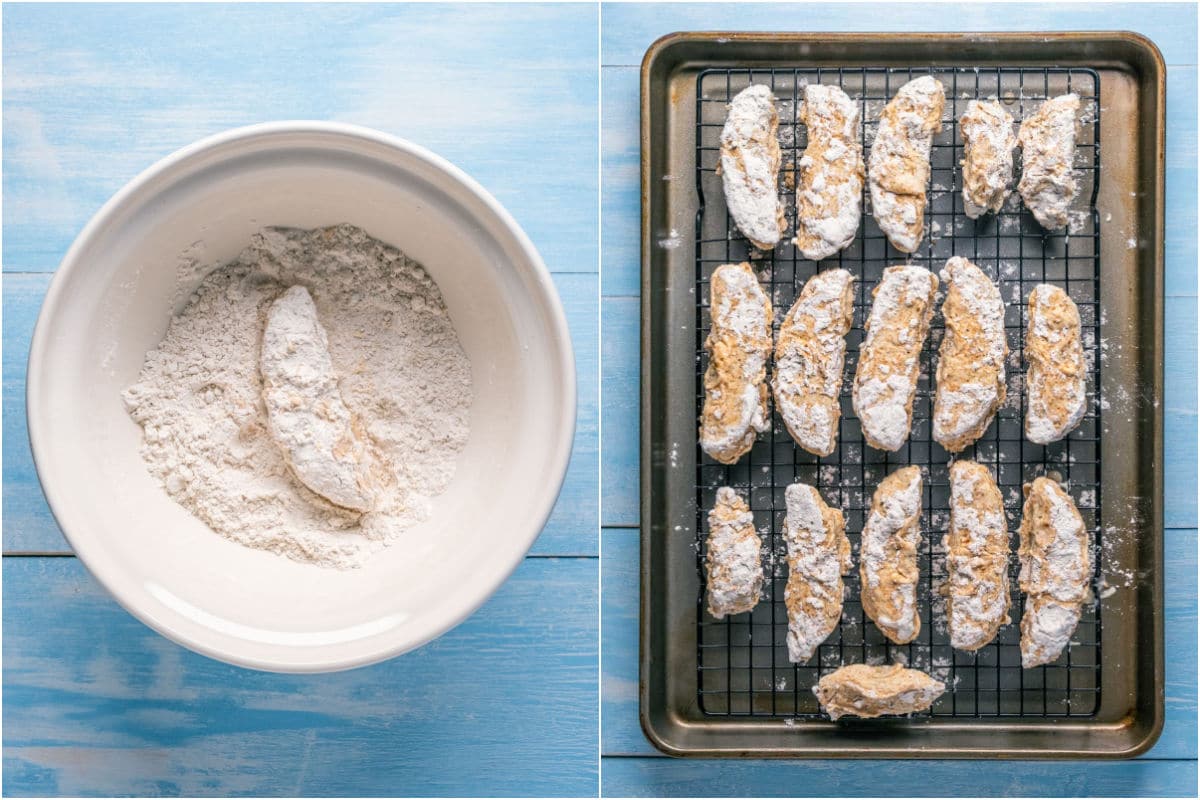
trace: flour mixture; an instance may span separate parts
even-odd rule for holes
[[[235,260],[209,274],[170,325],[162,344],[148,354],[137,382],[124,392],[125,406],[144,432],[141,454],[149,470],[174,499],[218,533],[238,543],[324,566],[351,568],[429,514],[431,500],[446,489],[454,474],[458,454],[466,444],[472,393],[470,365],[453,328],[438,287],[419,264],[351,225],[313,230],[265,228]],[[370,510],[361,513],[329,501],[299,480],[270,430],[260,360],[269,310],[291,287],[305,287],[327,338],[329,360],[358,443],[369,450],[376,474]]]

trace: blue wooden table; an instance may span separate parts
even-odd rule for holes
[[[3,790],[5,794],[274,795],[594,795],[597,787],[598,424],[597,301],[597,8],[593,6],[4,6],[3,429]],[[372,126],[426,145],[470,172],[511,211],[536,243],[554,276],[572,328],[579,378],[579,419],[571,469],[556,512],[531,554],[493,599],[467,622],[430,645],[381,665],[330,676],[280,676],[237,669],[193,654],[150,631],[117,606],[75,560],[47,510],[30,459],[25,430],[24,373],[31,331],[47,282],[77,231],[109,196],[151,162],[197,139],[233,126],[286,118],[332,119]]]
[[[1196,10],[1194,5],[1078,5],[1009,6],[970,4],[958,6],[829,4],[725,4],[702,5],[604,4],[602,11],[602,375],[604,404],[602,414],[602,786],[608,796],[681,795],[685,796],[1040,795],[1195,795],[1197,787],[1197,623],[1196,384],[1197,276]],[[1160,742],[1144,757],[1130,762],[859,762],[851,761],[757,762],[676,760],[660,756],[640,733],[637,704],[639,281],[638,66],[646,49],[659,35],[682,30],[907,31],[930,30],[1040,30],[1123,29],[1145,33],[1159,45],[1169,66],[1168,87],[1166,353],[1166,545],[1167,723]]]

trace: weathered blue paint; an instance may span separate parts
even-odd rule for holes
[[[188,652],[142,625],[110,599],[74,557],[3,559],[4,689],[4,795],[120,795],[574,795],[596,793],[597,559],[530,558],[480,611],[453,631],[419,650],[375,666],[329,675],[277,675],[240,669]]]

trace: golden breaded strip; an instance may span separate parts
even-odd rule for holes
[[[939,351],[932,435],[948,452],[957,453],[983,435],[1006,396],[1005,361],[1008,352],[1004,324],[1004,306],[997,286],[975,265],[963,258],[955,256],[948,260],[940,276],[950,287],[942,307],[945,321],[945,334]]]
[[[978,650],[993,639],[1001,626],[1009,622],[1008,532],[1001,493],[987,468],[972,461],[955,461],[950,468],[950,524],[943,545],[947,552],[948,581],[946,585],[948,625],[952,647],[968,651]]]
[[[1039,284],[1030,293],[1028,305],[1029,321],[1025,345],[1025,356],[1029,364],[1026,379],[1027,391],[1026,436],[1032,443],[1045,444],[1061,439],[1080,424],[1085,412],[1086,390],[1086,371],[1081,338],[1081,321],[1076,305],[1062,289],[1048,284]]]
[[[721,265],[713,274],[711,281],[711,329],[704,343],[711,358],[703,380],[706,393],[699,434],[700,445],[705,452],[722,463],[733,464],[752,447],[757,434],[767,429],[769,423],[766,363],[771,350],[772,306],[748,263]]]
[[[835,450],[840,414],[840,397],[846,345],[845,337],[851,328],[853,312],[853,277],[846,270],[836,269],[819,273],[808,280],[780,328],[775,349],[775,364],[772,387],[777,408],[794,440],[805,450],[819,456],[827,456]]]
[[[805,258],[819,261],[843,249],[853,241],[860,221],[863,179],[864,175],[859,106],[838,87],[813,84],[805,87],[805,95],[800,117],[807,130],[807,146],[798,164],[797,203],[797,231],[793,241]]]
[[[757,249],[770,250],[779,242],[786,227],[783,205],[778,196],[778,176],[781,164],[781,152],[777,136],[778,120],[774,97],[769,88],[763,85],[752,85],[741,92],[733,99],[720,139],[721,144],[718,170],[722,177],[727,208],[739,230]]]
[[[709,531],[707,545],[707,586],[708,608],[711,615],[718,619],[752,610],[758,604],[764,581],[761,559],[762,542],[755,529],[753,515],[745,502],[732,488],[722,487],[717,491],[715,507],[708,514]]]
[[[1017,136],[1023,153],[1022,174],[1018,188],[1025,205],[1042,227],[1051,230],[1063,229],[1068,223],[1068,210],[1078,190],[1078,186],[1073,167],[1080,102],[1078,96],[1072,93],[1047,100],[1033,115],[1022,122]]]
[[[821,678],[812,689],[823,709],[834,721],[843,715],[870,718],[886,715],[908,714],[927,710],[945,690],[945,684],[918,670],[904,668],[899,665],[873,666],[862,664],[846,665]]]
[[[842,512],[827,505],[814,487],[803,483],[795,483],[787,487],[785,494],[787,513],[784,525],[789,573],[784,595],[788,616],[787,642],[790,660],[799,663],[807,662],[819,646],[837,626],[841,616],[844,588],[842,576],[851,570],[851,545],[845,534],[845,524]]]
[[[971,100],[959,121],[959,128],[963,144],[962,174],[964,210],[967,216],[973,219],[990,212],[998,213],[1011,193],[1013,174],[1014,151],[1018,143],[1012,129],[1013,119],[997,101]]]
[[[1090,584],[1092,569],[1090,553],[1090,536],[1072,498],[1056,482],[1040,476],[1024,488],[1026,496],[1020,530],[1021,540],[1019,555],[1021,566],[1019,584],[1026,597],[1021,626],[1022,667],[1029,668],[1055,661],[1067,645],[1080,619],[1083,604],[1091,599]]]
[[[928,75],[905,83],[881,112],[877,133],[869,157],[869,184],[874,218],[893,246],[902,252],[910,253],[916,250],[924,234],[924,216],[927,188],[931,175],[930,156],[933,135],[942,129],[941,118],[945,102],[943,85]]]
[[[922,507],[922,476],[918,467],[910,466],[895,471],[881,482],[873,496],[871,508],[861,535],[860,569],[862,606],[865,612],[888,639],[897,644],[904,644],[915,639],[921,629],[916,600],[916,588],[919,577],[917,551],[921,534],[920,526]]]
[[[874,293],[874,300],[866,326],[867,336],[860,350],[853,388],[853,406],[868,444],[880,450],[894,451],[900,448],[909,435],[913,405],[920,369],[920,353],[929,330],[938,278],[919,266],[902,265],[888,267]]]

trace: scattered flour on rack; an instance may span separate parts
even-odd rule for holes
[[[130,415],[143,429],[142,456],[149,471],[177,502],[219,534],[241,544],[327,567],[352,568],[429,515],[432,499],[447,489],[469,434],[469,414],[473,396],[470,365],[460,345],[436,284],[419,264],[351,225],[313,230],[264,228],[235,260],[209,273],[170,324],[162,343],[148,354],[138,380],[123,393]],[[331,504],[296,481],[268,430],[258,361],[267,309],[286,289],[303,284],[313,296],[345,403],[388,468],[380,498],[372,511],[361,514]]]

